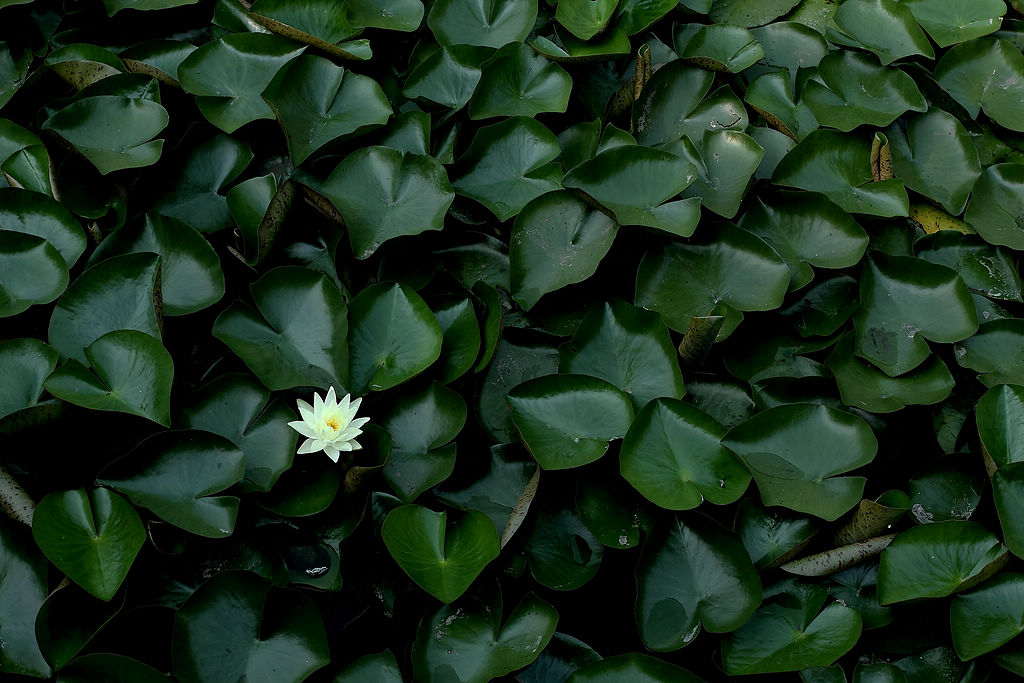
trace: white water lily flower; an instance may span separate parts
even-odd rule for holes
[[[370,418],[353,419],[361,403],[361,398],[352,400],[348,393],[340,401],[336,401],[335,389],[331,386],[325,399],[314,393],[314,402],[312,406],[300,399],[297,403],[302,420],[289,422],[288,425],[307,438],[298,449],[299,454],[313,453],[323,450],[334,462],[338,461],[341,452],[361,449],[361,445],[354,439],[362,433],[361,427],[368,422]]]

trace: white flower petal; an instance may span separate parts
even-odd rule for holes
[[[323,409],[324,404],[324,400],[318,393],[314,393],[314,398],[313,409],[315,415],[321,414]]]
[[[353,440],[352,440],[348,442],[351,446],[351,450],[358,450],[362,449],[362,446],[357,442]]]
[[[331,386],[328,391],[325,400],[324,399],[325,404],[333,407],[337,403],[335,390],[333,386]]]
[[[317,435],[313,429],[304,421],[293,421],[288,423],[289,426],[303,436],[309,438],[316,438]]]
[[[297,402],[299,412],[302,420],[308,423],[313,419],[314,412],[312,407],[306,402],[300,399]]]
[[[334,448],[328,444],[324,448],[324,452],[329,456],[333,462],[338,462],[340,453],[338,449]]]
[[[299,454],[313,453],[323,449],[323,442],[316,439],[311,438],[302,443],[297,452]]]
[[[352,428],[360,428],[364,425],[369,422],[369,417],[364,417],[362,418],[357,418],[351,421],[348,426]]]
[[[338,405],[342,413],[347,413],[350,409],[350,394],[346,394],[338,403]]]

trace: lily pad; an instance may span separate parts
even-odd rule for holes
[[[587,376],[563,374],[540,377],[521,383],[508,393],[506,399],[511,410],[512,420],[523,442],[542,468],[549,470],[579,467],[599,459],[607,452],[610,442],[625,435],[634,416],[632,405],[627,395],[605,380]]]
[[[72,580],[94,596],[105,601],[111,600],[119,588],[146,539],[144,527],[133,507],[118,495],[102,488],[87,490],[83,489],[50,493],[38,503],[33,520],[33,535],[38,546],[52,563]]]
[[[997,385],[987,391],[983,397],[979,400],[975,409],[975,417],[978,433],[984,453],[991,459],[993,469],[1004,465],[1024,461],[1024,388],[1011,385]]]
[[[697,177],[693,164],[671,153],[638,145],[624,145],[607,150],[571,170],[562,181],[566,188],[577,188],[614,213],[619,223],[627,225],[643,225],[658,228],[676,235],[689,236],[694,232],[699,216],[699,204],[697,200],[666,202],[690,185]]]
[[[158,103],[147,99],[105,95],[84,98],[75,101],[53,114],[43,125],[43,129],[52,130],[66,140],[104,175],[114,171],[143,167],[154,164],[159,160],[163,146],[163,139],[154,139],[169,123],[169,113]]]
[[[618,4],[618,0],[565,0],[565,2],[559,2],[556,8],[555,18],[559,23],[580,40],[587,41],[605,29]]]
[[[269,389],[276,390],[302,386],[314,386],[323,388],[347,386],[348,374],[347,324],[345,303],[337,289],[323,274],[297,266],[282,266],[268,272],[250,287],[258,312],[242,302],[236,302],[219,315],[213,326],[213,334],[231,348]]]
[[[483,119],[499,116],[532,116],[548,112],[562,112],[566,110],[573,82],[568,73],[524,44],[512,43],[501,49],[484,64],[481,79],[469,103],[468,109],[471,119]]]
[[[857,504],[861,498],[866,479],[858,476],[835,477],[871,462],[877,450],[877,441],[869,426],[861,418],[833,408],[807,404],[781,406],[760,412],[728,432],[721,442],[736,454],[751,471],[761,493],[764,505],[778,505],[833,521]]]
[[[974,187],[964,218],[989,244],[1004,245],[1017,250],[1024,248],[1024,163],[1005,163],[990,166],[983,172]]]
[[[520,504],[530,502],[524,500],[532,483],[540,479],[536,477],[537,465],[533,460],[523,456],[520,449],[510,444],[499,444],[490,448],[490,464],[486,473],[463,489],[453,490],[435,490],[435,494],[442,502],[462,510],[476,509],[488,515],[501,535],[512,521]]]
[[[950,602],[950,624],[953,643],[958,655],[966,661],[992,651],[1011,640],[1024,631],[1024,575],[1016,573],[1001,573],[974,591],[958,595]]]
[[[893,378],[919,366],[931,353],[926,340],[943,343],[961,341],[977,332],[977,317],[970,293],[963,281],[952,269],[914,258],[876,253],[866,262],[860,289],[861,306],[854,315],[854,341],[857,355],[868,360]]]
[[[717,131],[708,129],[703,135],[699,156],[696,149],[691,148],[682,156],[691,160],[697,169],[697,180],[682,192],[683,197],[699,197],[703,206],[725,218],[732,218],[737,212],[753,176],[765,154],[765,150],[750,136],[742,132],[731,130]],[[683,146],[690,148],[689,140],[683,139]]]
[[[955,117],[937,108],[933,108],[919,116],[909,117],[905,132],[896,124],[886,131],[891,150],[894,175],[904,180],[906,186],[938,202],[951,214],[958,215],[964,210],[970,193],[982,171],[976,148],[965,128]]]
[[[555,347],[544,345],[527,345],[514,343],[502,338],[496,349],[493,360],[487,370],[479,395],[477,410],[482,424],[497,442],[508,443],[518,440],[505,399],[506,395],[511,389],[528,380],[556,373],[560,357]]]
[[[991,532],[979,524],[967,521],[946,521],[914,527],[902,532],[882,553],[879,571],[878,588],[879,602],[884,605],[918,598],[941,597],[968,589],[985,580],[1005,564],[1008,558],[1008,551]]]
[[[657,651],[671,651],[690,644],[702,629],[716,634],[734,631],[746,623],[761,602],[761,583],[760,578],[739,538],[702,515],[666,517],[652,531],[644,546],[637,568],[638,595],[636,613],[640,634],[646,646]]]
[[[43,392],[44,381],[55,368],[59,355],[56,351],[37,339],[32,338],[11,339],[0,344],[0,375],[5,378],[4,388],[0,395],[0,419],[35,405]]]
[[[447,384],[461,376],[473,367],[480,353],[482,344],[481,333],[472,302],[468,297],[459,299],[446,299],[444,303],[435,306],[433,311],[443,333],[441,357],[439,363],[442,369],[442,382]]]
[[[839,50],[823,57],[818,68],[824,85],[816,81],[809,81],[803,90],[802,99],[822,125],[835,128],[841,131],[850,131],[861,125],[887,126],[907,110],[926,112],[928,105],[911,77],[901,70],[877,65],[875,59],[853,51]]]
[[[537,17],[538,7],[537,0],[500,0],[492,5],[481,0],[441,0],[433,4],[426,22],[441,46],[464,44],[499,48],[509,43],[521,43],[533,28]]]
[[[305,47],[285,38],[265,33],[232,33],[204,45],[190,54],[179,66],[178,77],[184,90],[196,97],[196,104],[207,119],[226,133],[232,133],[243,125],[259,119],[274,119],[275,113],[260,95],[281,68],[304,51]]]
[[[472,198],[484,205],[502,221],[518,214],[528,202],[542,194],[560,188],[561,172],[559,163],[554,162],[560,151],[557,138],[542,124],[531,118],[523,117],[511,117],[501,122],[481,128],[474,137],[470,146],[452,170],[452,185],[457,193]]]
[[[787,510],[779,508],[769,509],[758,504],[752,499],[747,499],[739,504],[736,520],[736,528],[751,559],[759,570],[780,565],[805,547],[818,531],[819,525],[811,518],[794,514]]]
[[[468,103],[479,82],[482,71],[481,65],[491,54],[490,48],[459,45],[451,45],[439,48],[415,67],[406,79],[403,94],[407,97],[424,99],[456,110],[460,109]]]
[[[729,676],[794,671],[814,666],[829,666],[853,647],[861,635],[862,620],[856,609],[834,602],[821,609],[829,594],[823,586],[797,588],[790,593],[783,593],[775,600],[766,602],[745,625],[723,643],[722,653],[724,669]]]
[[[620,468],[623,477],[650,501],[666,509],[683,510],[694,508],[706,500],[719,505],[735,502],[745,492],[751,476],[730,451],[720,444],[727,430],[713,418],[697,408],[676,400],[659,398],[647,404],[637,416],[623,442],[620,458]]]
[[[920,258],[955,269],[971,291],[992,299],[1010,301],[1022,301],[1022,288],[1020,276],[1015,266],[1009,249],[988,244],[977,235],[967,235],[951,230],[943,230],[922,239],[915,246]]]
[[[47,597],[47,563],[45,557],[32,543],[26,530],[0,524],[0,617],[3,621],[5,646],[0,652],[0,665],[6,673],[45,678],[51,674],[51,668],[41,652],[35,629],[36,616],[42,608]]]
[[[815,130],[779,162],[772,179],[773,183],[823,193],[849,213],[863,213],[885,217],[909,215],[909,201],[902,181],[896,178],[875,182],[870,163],[871,143],[862,136],[849,135],[830,130]]]
[[[443,229],[445,215],[455,196],[444,168],[437,160],[429,156],[402,152],[388,147],[364,147],[353,153],[337,166],[325,183],[322,192],[342,213],[355,257],[362,259],[369,258],[383,242],[396,237],[417,234],[427,230]]]
[[[799,0],[710,0],[708,14],[711,21],[718,23],[723,23],[746,27],[760,26],[784,15],[800,3]]]
[[[524,542],[532,576],[539,584],[558,591],[571,591],[579,588],[594,578],[600,567],[604,553],[604,546],[583,522],[578,512],[571,506],[561,507],[549,504],[541,507],[532,517],[532,525]]]
[[[944,362],[936,355],[932,354],[913,370],[896,377],[891,377],[873,364],[862,361],[855,355],[853,335],[848,333],[840,339],[831,355],[826,359],[826,364],[835,376],[844,404],[877,413],[895,412],[909,405],[929,405],[941,402],[949,396],[955,384],[954,379]]]
[[[1024,384],[1024,349],[1020,345],[1024,329],[1024,321],[1016,318],[1003,318],[986,323],[980,327],[978,333],[966,339],[955,346],[955,356],[960,365],[980,373],[979,380],[987,386],[994,386],[1000,384]]]
[[[562,347],[560,365],[562,372],[594,376],[608,381],[626,393],[631,400],[637,411],[653,399],[660,397],[681,398],[685,391],[675,352],[665,326],[658,315],[618,300],[613,300],[591,310],[583,320],[568,344]]]
[[[222,538],[232,534],[240,500],[234,496],[213,496],[241,480],[245,471],[245,461],[242,450],[223,437],[199,431],[162,432],[141,442],[134,451],[101,472],[97,482],[115,489],[130,498],[134,504],[149,509],[162,519],[197,535],[213,538]]]
[[[1014,462],[1002,466],[992,474],[992,485],[993,497],[1003,533],[1004,541],[1009,550],[1019,557],[1024,554],[1024,524],[1021,520],[1024,513],[1024,466]]]
[[[0,230],[0,266],[5,274],[4,281],[0,282],[0,318],[16,315],[37,304],[49,303],[61,295],[67,287],[69,277],[66,263],[52,244],[42,238],[19,232]]]
[[[312,601],[301,592],[274,587],[265,579],[251,572],[234,570],[220,573],[200,585],[174,615],[172,654],[174,675],[183,683],[210,683],[241,680],[263,683],[299,683],[330,661],[328,643],[320,615]]]
[[[633,107],[633,121],[638,144],[654,146],[676,140],[688,132],[687,119],[693,114],[710,90],[714,82],[714,76],[711,72],[691,66],[680,59],[669,63],[657,71],[644,86]]]
[[[440,681],[451,675],[466,683],[481,683],[504,676],[533,662],[549,643],[554,633],[559,617],[556,608],[529,592],[522,598],[503,623],[501,600],[474,600],[469,604],[455,608],[445,605],[424,617],[419,626],[412,654],[414,672],[417,680]]]
[[[148,213],[143,220],[129,223],[109,235],[93,254],[90,261],[97,262],[109,256],[131,253],[150,252],[160,255],[160,287],[164,314],[171,316],[193,313],[219,301],[225,292],[224,277],[218,256],[209,243],[191,226],[177,219]]]
[[[598,266],[611,247],[619,226],[612,218],[588,205],[581,199],[566,191],[555,191],[539,196],[525,206],[516,218],[510,239],[510,277],[513,297],[526,310],[530,310],[543,295],[569,285],[585,280],[596,272]]]
[[[796,100],[790,81],[785,71],[772,71],[761,75],[751,83],[744,95],[744,101],[751,105],[772,128],[797,141],[803,139],[812,131],[819,127],[819,123],[806,103]]]
[[[284,65],[262,92],[262,97],[271,108],[283,127],[291,159],[294,164],[300,164],[321,147],[331,141],[367,126],[385,124],[392,112],[390,104],[377,83],[369,77],[348,71],[324,58],[311,55],[302,55]]]
[[[863,228],[837,205],[824,196],[797,192],[776,192],[764,197],[760,197],[742,217],[740,225],[763,239],[786,261],[791,273],[789,290],[800,289],[814,278],[813,266],[836,269],[852,266],[860,261],[868,245],[868,237]]]
[[[567,679],[567,683],[613,683],[617,681],[629,681],[633,683],[658,683],[671,680],[680,683],[698,683],[703,680],[687,670],[646,654],[632,652],[609,657],[580,668]]]
[[[462,595],[488,563],[499,555],[498,537],[487,515],[477,511],[468,511],[448,530],[446,512],[435,513],[423,506],[407,505],[392,510],[384,522],[381,535],[389,551],[399,565],[417,585],[444,603],[451,603]]]
[[[110,258],[91,267],[75,280],[57,304],[51,317],[49,325],[50,344],[64,355],[85,363],[86,358],[84,349],[100,337],[114,330],[136,330],[160,339],[158,315],[159,300],[158,287],[161,258],[155,253],[139,253]]]
[[[1001,18],[1006,11],[1006,4],[1001,0],[901,0],[902,4],[908,6],[917,21],[938,45],[943,48],[997,31],[1001,24]]]
[[[253,153],[248,143],[223,134],[218,134],[194,145],[176,177],[169,185],[173,189],[156,202],[154,209],[158,213],[180,219],[203,233],[213,232],[233,222],[224,193],[226,186],[238,177],[253,159]]]
[[[71,357],[47,378],[44,384],[46,390],[62,400],[91,409],[122,412],[141,416],[165,426],[170,426],[170,395],[174,370],[172,358],[161,342],[150,335],[133,330],[123,329],[110,332],[98,338],[82,351],[88,366]]]
[[[1024,96],[1024,56],[1018,48],[1008,41],[991,38],[978,38],[957,45],[944,54],[935,66],[934,75],[936,81],[973,117],[977,117],[980,109],[995,122],[1004,127],[1019,132],[1024,131],[1024,105],[1021,101]]]
[[[789,268],[773,249],[758,237],[729,223],[706,225],[697,237],[686,244],[672,243],[644,254],[637,273],[636,305],[661,313],[670,329],[685,332],[692,318],[716,314],[728,309],[742,311],[769,310],[780,307],[789,284],[790,274]],[[720,339],[728,335],[734,325],[718,334]]]
[[[352,301],[349,346],[352,388],[357,395],[369,390],[381,391],[397,385],[420,373],[439,358],[443,337],[438,322],[426,304],[413,289],[404,284],[380,283],[362,290]]]
[[[834,16],[834,21],[844,34],[836,38],[849,39],[855,45],[864,47],[874,53],[884,66],[902,58],[918,54],[929,59],[934,59],[934,51],[924,32],[915,19],[912,8],[895,0],[849,0],[838,7]],[[848,40],[836,40],[843,43]]]
[[[451,474],[455,464],[455,444],[449,444],[463,428],[467,415],[466,405],[458,394],[435,382],[418,391],[406,393],[395,401],[386,411],[381,411],[380,425],[390,434],[392,442],[391,455],[383,470],[384,476],[402,502],[411,502],[423,492],[447,479]]]

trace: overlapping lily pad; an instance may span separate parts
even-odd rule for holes
[[[766,505],[778,505],[833,521],[857,504],[861,498],[866,479],[859,476],[838,476],[872,461],[877,450],[877,441],[869,426],[860,418],[833,408],[806,404],[794,404],[776,407],[756,414],[727,433],[721,442],[736,454],[751,471]]]

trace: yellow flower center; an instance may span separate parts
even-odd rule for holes
[[[339,423],[336,417],[332,416],[326,420],[326,424],[333,430],[337,431],[339,428]]]

